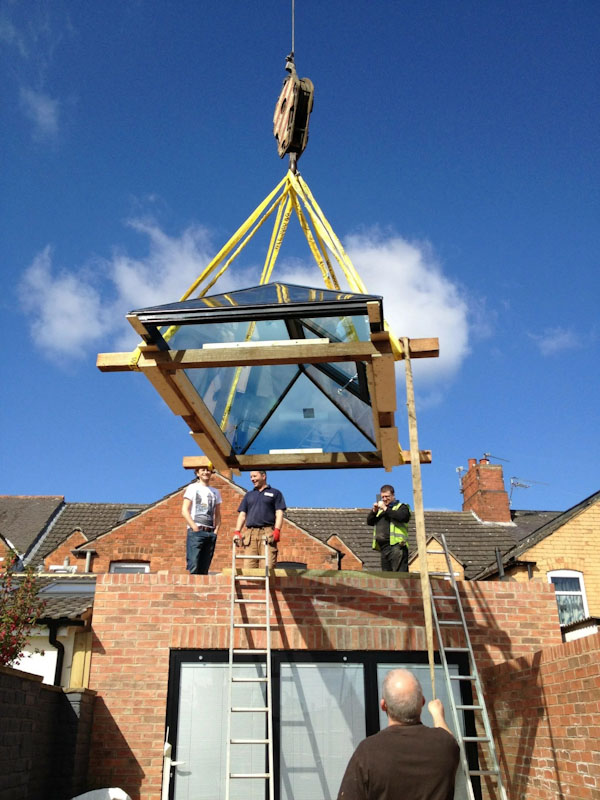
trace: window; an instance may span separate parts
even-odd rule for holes
[[[562,626],[587,618],[589,613],[583,578],[583,573],[572,570],[555,570],[547,573],[549,583],[554,584],[559,613],[559,619]]]
[[[110,562],[109,573],[146,573],[150,572],[150,564],[147,562],[119,561],[121,562]]]
[[[335,800],[349,758],[360,741],[387,724],[380,716],[379,701],[382,679],[390,668],[406,667],[414,671],[421,681],[426,699],[432,697],[426,655],[419,653],[397,653],[274,651],[272,655],[272,687],[274,743],[275,800]],[[209,800],[224,796],[229,684],[227,651],[178,651],[171,652],[167,722],[174,760],[182,763],[173,770],[170,800]],[[265,746],[243,744],[232,749],[231,771],[238,773],[265,772]],[[239,739],[260,739],[266,736],[265,714],[249,712],[233,715],[231,737]],[[248,707],[264,706],[265,684],[257,682],[232,685],[232,704]],[[265,800],[264,781],[237,779],[231,783],[231,800]],[[454,681],[455,698],[467,705],[473,701],[465,681]],[[244,670],[244,677],[262,678],[264,665],[253,661],[250,655]],[[437,665],[436,693],[449,711],[442,668]],[[460,766],[456,783],[455,800],[466,800],[468,795]],[[466,712],[460,722],[467,735],[475,735],[472,712]],[[451,674],[467,674],[467,661],[460,659],[449,665]],[[471,752],[469,757],[472,769],[477,769],[476,756]],[[423,715],[424,724],[432,724],[427,711]],[[476,798],[481,795],[474,779]],[[454,722],[448,712],[450,728]]]

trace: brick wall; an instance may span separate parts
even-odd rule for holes
[[[98,692],[93,733],[89,788],[118,784],[136,800],[159,800],[168,682],[170,648],[227,649],[229,625],[230,577],[225,574],[202,576],[171,574],[103,575],[98,580],[93,621],[94,637],[90,686]],[[299,575],[274,577],[272,590],[273,614],[280,629],[272,634],[273,648],[323,650],[422,651],[426,648],[419,578],[409,575],[308,571]],[[561,641],[553,589],[541,583],[524,585],[491,582],[461,585],[468,622],[480,665],[485,666],[530,653]],[[263,632],[238,629],[236,643],[245,646],[247,641],[260,648]],[[249,622],[257,612],[250,604],[247,613]]]
[[[162,499],[135,517],[127,521],[91,542],[90,547],[97,553],[92,557],[91,570],[95,573],[109,572],[110,563],[114,561],[150,562],[150,572],[172,572],[181,574],[186,572],[185,555],[186,524],[181,515],[184,487]],[[337,553],[314,536],[286,521],[283,526],[279,554],[279,561],[301,561],[312,569],[326,569],[337,568]],[[220,490],[222,497],[222,522],[212,563],[211,570],[218,571],[231,565],[231,536],[235,528],[238,507],[245,491],[217,474],[212,478],[211,485]],[[78,573],[85,570],[85,558],[74,558],[70,551],[85,540],[80,532],[75,532],[69,539],[48,556],[45,561],[46,571],[52,565],[62,565],[65,557],[70,556],[70,565],[77,565]]]
[[[59,688],[43,684],[41,677],[0,666],[0,700],[2,707],[0,718],[0,800],[65,800],[85,790],[94,694],[87,690],[64,692]]]
[[[80,559],[75,557],[72,552],[76,547],[87,542],[86,538],[81,531],[76,530],[66,539],[44,560],[44,567],[45,571],[49,571],[50,565],[62,566],[67,558],[70,566],[76,566],[78,572],[84,572],[85,568],[85,559]]]
[[[600,634],[557,646],[491,667],[484,672],[488,708],[500,737],[498,745],[508,796],[512,800],[597,800],[600,796]]]
[[[581,571],[584,576],[584,581],[590,616],[600,616],[600,560],[598,556],[598,534],[600,530],[600,503],[597,502],[576,515],[555,532],[519,556],[521,560],[534,561],[533,577],[547,581],[547,571],[566,569]],[[521,570],[510,574],[517,580],[528,580],[527,570]]]

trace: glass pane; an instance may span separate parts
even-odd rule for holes
[[[574,595],[560,594],[556,596],[559,612],[560,625],[566,625],[585,618],[583,599],[581,595]]]
[[[556,591],[562,591],[580,593],[581,591],[580,581],[578,577],[566,577],[555,576],[551,577],[552,584],[554,584]]]
[[[212,800],[225,796],[226,747],[228,704],[228,664],[201,663],[197,664],[182,664],[181,673],[176,760],[184,762],[175,768],[174,789],[175,800]],[[231,772],[264,772],[266,748],[262,745],[232,745]],[[232,738],[265,738],[265,713],[239,713],[233,715]],[[256,779],[237,779],[231,783],[231,800],[265,800],[265,781]],[[243,683],[232,687],[242,695],[233,694],[233,705],[260,706],[265,704],[264,685]],[[249,665],[236,668],[236,676],[264,677],[263,665]]]
[[[290,337],[288,330],[283,320],[262,320],[255,322],[231,322],[187,324],[176,327],[169,336],[166,330],[161,331],[171,350],[200,349],[206,344],[224,344],[265,341],[289,341]]]
[[[371,440],[373,447],[375,438],[373,423],[373,416],[371,406],[352,393],[349,389],[348,381],[352,381],[352,385],[358,390],[358,377],[354,378],[357,373],[355,364],[351,364],[351,373],[345,383],[341,385],[323,372],[314,365],[306,365],[306,372],[310,377],[322,390],[327,397],[347,414],[361,431]]]
[[[330,401],[327,396],[304,375],[301,375],[266,424],[260,434],[247,450],[249,454],[267,453],[275,449],[302,449],[319,448],[326,452],[360,451],[373,449],[373,445]],[[350,405],[347,401],[339,405]],[[357,404],[365,405],[356,399]]]
[[[276,407],[281,395],[299,371],[296,365],[267,365],[210,369],[186,370],[185,374],[192,383],[217,423],[222,426],[222,422],[229,403],[231,404],[225,419],[224,432],[235,453],[243,452],[248,442],[256,435],[270,412]]]
[[[304,327],[306,336],[309,337],[310,333],[324,338],[328,338],[332,341],[343,342],[357,341],[355,340],[366,341],[370,340],[368,318],[364,316],[338,316],[336,317],[327,317],[311,319],[302,319],[301,322]]]
[[[426,703],[421,718],[424,725],[433,726],[433,720],[427,708],[428,701],[432,699],[432,692],[429,664],[377,664],[378,697],[381,698],[383,681],[387,672],[393,669],[402,668],[410,670],[417,678],[421,684]],[[436,696],[443,702],[447,725],[452,731],[456,732],[448,696],[446,683],[442,666],[435,666]],[[454,800],[467,800],[468,796],[465,776],[460,762],[456,774]],[[457,680],[452,688],[456,704],[461,702],[459,682]],[[387,727],[387,715],[379,708],[379,717],[380,729]],[[458,665],[448,665],[450,674],[459,674]],[[463,714],[460,714],[460,722],[463,735],[465,730]]]
[[[281,781],[281,800],[335,800],[349,759],[357,745],[366,735],[365,722],[363,666],[358,664],[281,664],[281,753],[280,757]]]

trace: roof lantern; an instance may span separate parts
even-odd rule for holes
[[[100,354],[97,366],[106,371],[134,369],[144,372],[173,411],[183,418],[200,448],[220,470],[283,469],[350,467],[392,467],[404,461],[393,419],[396,406],[394,359],[389,334],[384,330],[382,297],[278,282],[132,311],[127,318],[144,342],[138,362],[132,367],[130,354]]]

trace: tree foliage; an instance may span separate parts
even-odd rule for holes
[[[28,568],[24,571],[17,572],[19,560],[17,554],[8,552],[0,569],[0,665],[9,666],[17,660],[22,653],[32,630],[41,614],[45,604],[38,596],[38,582],[32,568]]]

